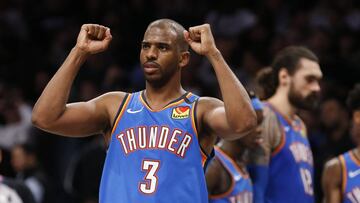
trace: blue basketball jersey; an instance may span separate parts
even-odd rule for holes
[[[138,92],[129,95],[125,98],[119,112],[114,125],[103,171],[100,189],[100,203],[166,203],[170,202],[175,203],[208,203],[208,196],[204,173],[204,166],[208,158],[202,151],[199,144],[195,124],[195,107],[198,96],[188,93],[167,105],[162,109],[158,111],[152,110],[147,103],[143,93]]]
[[[233,159],[226,154],[219,148],[215,146],[215,157],[224,167],[231,176],[232,178],[232,183],[229,190],[223,194],[215,195],[210,195],[209,202],[212,203],[253,203],[253,193],[252,184],[248,174],[241,171]]]
[[[265,104],[275,112],[283,132],[280,145],[272,152],[269,167],[269,180],[267,185],[267,189],[265,193],[265,199],[267,203],[310,203],[314,202],[313,181],[313,157],[307,137],[306,129],[303,123],[299,117],[297,117],[291,122],[287,121],[284,117],[269,104]]]
[[[360,203],[360,160],[356,158],[355,153],[354,155],[353,151],[348,151],[350,152],[344,153],[345,154],[339,156],[340,164],[341,162],[342,174],[342,194],[343,203]]]

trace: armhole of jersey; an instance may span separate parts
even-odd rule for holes
[[[347,181],[346,170],[346,166],[345,162],[344,155],[340,155],[339,157],[341,173],[341,183],[342,195],[341,195],[342,197],[344,193],[345,194],[346,185]]]
[[[194,102],[192,110],[192,117],[191,115],[192,121],[192,127],[196,135],[198,142],[202,158],[202,163],[201,163],[205,173],[207,167],[210,161],[215,155],[214,148],[212,150],[209,156],[204,149],[203,151],[202,145],[201,147],[200,142],[198,134],[198,130],[197,113],[197,106],[199,97]]]
[[[123,110],[127,108],[126,107],[128,103],[130,98],[131,98],[131,94],[127,93],[124,98],[119,107],[116,115],[111,128],[111,135],[112,135],[121,117],[123,113]]]
[[[213,195],[209,194],[209,198],[212,199],[219,199],[224,198],[229,195],[232,191],[235,185],[236,184],[232,174],[231,173],[230,169],[229,169],[223,161],[219,157],[215,156],[215,159],[217,159],[219,163],[226,171],[229,176],[230,176],[231,180],[231,184],[230,186],[226,191],[219,194]]]
[[[194,131],[196,133],[196,137],[198,138],[199,141],[198,133],[198,129],[197,116],[197,108],[198,100],[197,98],[194,102],[192,110],[192,127]]]
[[[280,125],[279,127],[281,130],[280,141],[277,146],[273,148],[271,155],[272,157],[278,154],[284,146],[285,145],[286,137],[285,131]]]

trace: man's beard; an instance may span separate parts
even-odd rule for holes
[[[288,96],[289,102],[294,106],[299,109],[308,110],[313,110],[317,108],[319,103],[319,94],[314,92],[311,93],[305,97],[301,96],[301,94],[295,91],[295,90],[292,83]]]

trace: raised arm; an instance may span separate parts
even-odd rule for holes
[[[70,53],[59,69],[47,85],[35,105],[32,114],[32,121],[34,125],[46,131],[67,136],[84,136],[102,132],[110,125],[111,121],[109,113],[114,110],[108,105],[112,102],[119,104],[124,96],[124,93],[109,93],[87,102],[82,102],[67,104],[72,84],[81,66],[91,54],[99,53],[107,49],[112,38],[109,28],[103,26],[92,24],[86,24],[81,27],[80,32],[78,36],[76,46],[72,49]]]
[[[342,202],[341,193],[342,195],[341,174],[341,166],[340,162],[338,158],[333,158],[325,164],[324,170],[322,176],[322,187],[324,194],[324,203],[338,203]]]
[[[206,56],[214,68],[221,92],[223,101],[212,98],[203,98],[199,100],[199,112],[205,126],[218,135],[225,139],[236,139],[253,129],[256,125],[256,115],[251,105],[250,99],[244,87],[231,70],[219,51],[216,46],[213,38],[209,24],[206,24],[189,28],[189,31],[184,31],[185,38],[193,50],[198,54]]]
[[[249,162],[248,166],[250,175],[253,182],[254,194],[254,203],[265,203],[265,194],[269,177],[269,164],[272,153],[277,153],[273,151],[280,145],[281,141],[281,130],[276,114],[272,110],[265,106],[263,112],[264,118],[261,124],[261,137],[263,138],[263,142],[256,148],[250,150],[249,157]]]

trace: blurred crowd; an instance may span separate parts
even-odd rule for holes
[[[316,53],[319,58],[324,77],[322,84],[322,97],[319,107],[316,111],[299,113],[307,125],[315,160],[317,193],[319,201],[321,196],[319,178],[325,161],[348,150],[354,146],[350,136],[350,123],[348,110],[344,102],[349,89],[360,79],[360,23],[360,1],[352,0],[253,0],[249,1],[181,0],[135,0],[129,1],[101,0],[0,0],[0,148],[3,152],[3,160],[0,166],[0,174],[24,181],[29,186],[37,203],[54,202],[97,202],[98,186],[105,154],[105,147],[101,135],[82,139],[72,139],[51,135],[31,126],[31,109],[45,86],[75,44],[77,35],[83,23],[96,23],[110,27],[113,39],[110,49],[104,53],[91,57],[80,71],[71,92],[70,101],[85,101],[111,90],[136,91],[144,88],[144,80],[139,63],[139,51],[143,33],[149,22],[159,18],[171,18],[183,24],[185,28],[207,22],[211,25],[217,45],[226,60],[244,85],[249,89],[259,91],[254,78],[257,72],[270,64],[276,52],[287,45],[304,45]],[[219,96],[217,82],[209,63],[202,57],[192,54],[190,65],[184,70],[183,87],[199,95]]]

